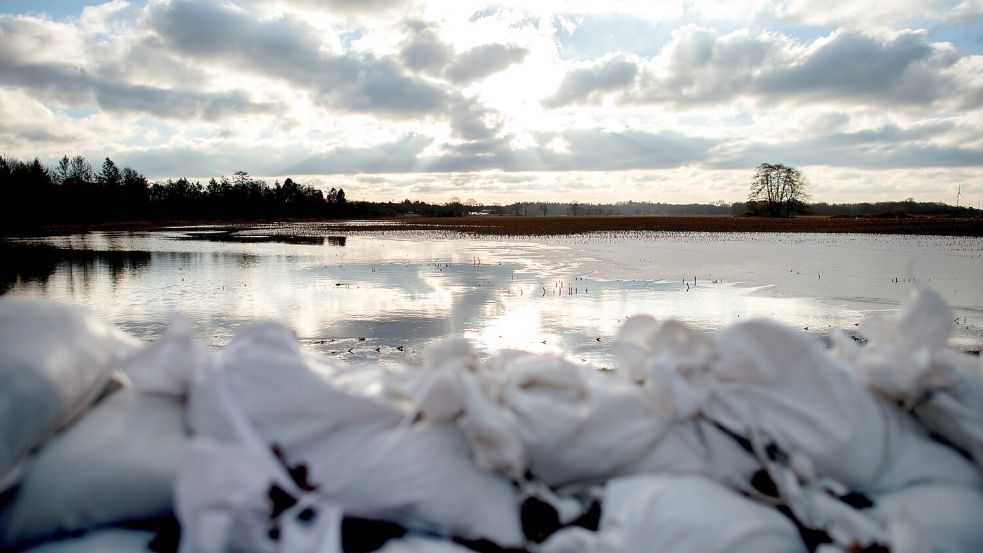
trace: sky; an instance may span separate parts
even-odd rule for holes
[[[556,0],[481,2],[465,0],[180,0],[115,1],[0,0],[0,154],[52,164],[63,155],[84,154],[96,168],[106,156],[155,180],[182,177],[205,180],[242,170],[270,181],[287,178],[321,187],[343,187],[349,199],[448,201],[453,198],[505,204],[517,201],[615,202],[628,200],[679,203],[744,200],[756,165],[766,162],[796,166],[806,175],[813,201],[848,202],[904,200],[930,201],[976,205],[983,199],[983,0],[607,0]]]

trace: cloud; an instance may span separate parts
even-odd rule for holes
[[[441,113],[448,96],[445,90],[425,80],[403,73],[398,63],[387,57],[378,57],[370,53],[360,54],[323,52],[317,31],[301,21],[285,16],[266,21],[258,21],[230,7],[186,2],[174,2],[156,6],[149,19],[151,27],[171,49],[197,60],[283,81],[290,85],[308,90],[316,103],[335,110],[394,118],[412,118]]]
[[[274,13],[288,11],[304,11],[326,15],[333,18],[338,18],[358,21],[363,18],[370,19],[404,11],[413,5],[402,0],[235,0],[235,4],[252,12],[263,11]]]
[[[24,93],[0,88],[0,143],[4,144],[5,154],[9,155],[11,151],[19,153],[23,152],[25,156],[43,155],[50,145],[67,142],[78,142],[81,138],[50,110],[35,99]]]
[[[638,62],[624,56],[613,56],[601,60],[587,67],[575,69],[565,75],[556,92],[550,97],[543,100],[543,106],[554,108],[577,103],[598,103],[606,93],[632,87],[639,72]]]
[[[86,44],[84,38],[74,25],[56,22],[43,18],[27,16],[15,16],[0,14],[0,42],[3,46],[0,51],[4,58],[21,60],[34,63],[57,62],[78,57],[79,53],[85,50]]]
[[[780,18],[797,24],[816,25],[833,25],[857,29],[899,24],[925,18],[934,19],[940,17],[952,8],[950,0],[868,0],[862,3],[849,0],[789,0],[776,5],[772,3],[764,5],[758,15],[773,13]]]
[[[925,32],[904,31],[889,39],[881,39],[851,32],[837,32],[826,40],[815,45],[795,64],[766,72],[751,83],[750,92],[761,97],[780,98],[788,97],[800,102],[819,100],[846,100],[872,103],[895,102],[918,104],[928,104],[950,93],[953,83],[940,70],[957,62],[957,56],[950,48],[929,44]]]
[[[412,172],[419,169],[419,162],[418,158],[423,150],[433,142],[431,138],[415,134],[407,134],[395,141],[367,147],[339,147],[323,154],[311,157],[283,169],[279,174],[339,174],[362,173],[397,173]]]
[[[828,133],[791,139],[773,144],[750,142],[742,145],[733,152],[707,164],[709,168],[745,168],[765,160],[800,166],[818,165],[862,169],[983,167],[983,148],[970,146],[938,143],[956,129],[952,123],[935,123],[907,128],[891,125],[857,131]]]
[[[27,90],[41,98],[72,107],[94,106],[113,113],[143,113],[167,119],[197,119],[215,122],[231,115],[276,113],[280,110],[275,104],[254,101],[241,89],[214,92],[167,88],[130,82],[125,67],[116,65],[113,60],[98,60],[87,64],[84,56],[68,55],[65,50],[81,39],[72,27],[37,18],[0,16],[0,33],[11,46],[0,49],[0,73],[3,85]],[[126,7],[122,2],[106,4],[106,13],[111,14]],[[42,44],[54,44],[52,51],[37,47]],[[60,56],[57,60],[52,53]],[[66,60],[79,60],[71,63]]]
[[[473,99],[459,98],[450,108],[450,121],[452,134],[456,137],[466,140],[487,140],[493,138],[501,132],[503,126],[499,120],[500,114],[489,109]]]
[[[455,84],[466,84],[483,79],[506,69],[511,65],[521,63],[529,53],[528,49],[512,44],[487,43],[476,46],[461,53],[456,53],[454,47],[440,39],[440,30],[436,25],[418,21],[408,21],[406,26],[411,36],[401,45],[400,58],[406,67]]]
[[[251,172],[252,168],[241,163],[240,152],[231,152],[223,153],[214,151],[205,145],[161,146],[149,148],[135,149],[112,156],[119,166],[131,166],[151,179],[170,177],[191,177],[218,176],[231,173],[236,170],[243,169]]]
[[[672,168],[699,162],[717,142],[712,140],[688,136],[672,131],[647,132],[639,131],[607,132],[600,129],[580,129],[551,133],[539,133],[537,146],[512,149],[506,141],[498,142],[495,147],[473,152],[466,148],[453,149],[445,156],[429,160],[424,165],[429,171],[454,172],[487,170],[518,171],[597,171]],[[561,140],[567,146],[561,151],[545,145]]]
[[[288,3],[292,5],[319,9],[329,11],[336,11],[344,13],[353,13],[370,14],[385,11],[399,6],[402,4],[401,0],[290,0]]]
[[[457,56],[445,69],[444,74],[451,81],[455,83],[469,83],[484,78],[501,71],[516,63],[521,63],[529,51],[514,45],[492,44],[485,44],[473,48]]]
[[[243,91],[234,91],[214,93],[172,90],[111,80],[91,74],[84,69],[65,64],[47,63],[17,63],[0,55],[0,74],[5,85],[18,87],[29,90],[50,100],[71,106],[96,106],[109,112],[143,113],[167,119],[218,121],[232,115],[277,112],[275,104],[253,102]]]
[[[94,33],[100,33],[109,32],[123,21],[123,17],[126,11],[129,7],[129,3],[123,0],[113,0],[108,2],[84,7],[79,19],[80,27],[87,32]]]
[[[559,137],[569,146],[563,153],[544,146],[512,149],[507,139],[474,140],[447,146],[441,155],[425,154],[433,139],[415,134],[408,134],[395,141],[362,148],[340,147],[284,168],[278,174],[406,173],[413,172],[451,173],[496,170],[509,172],[526,171],[600,171],[630,169],[655,169],[672,168],[699,162],[717,142],[711,140],[687,136],[670,131],[651,133],[634,131],[611,133],[596,129],[585,129],[543,134],[539,137],[544,145]]]
[[[554,95],[544,100],[544,105],[553,108],[573,104],[598,104],[609,97],[619,104],[661,105],[677,109],[689,109],[741,100],[771,105],[780,104],[842,103],[854,105],[887,106],[897,105],[928,106],[955,102],[959,105],[974,105],[982,87],[972,67],[961,67],[962,58],[949,44],[929,42],[925,31],[901,31],[890,36],[873,36],[851,31],[836,31],[809,44],[801,44],[784,35],[740,30],[724,35],[697,26],[686,26],[675,31],[671,40],[655,58],[645,59],[620,55],[603,58],[586,67],[577,67],[567,73]]]
[[[418,71],[423,71],[433,74],[437,74],[452,60],[454,51],[452,47],[441,40],[435,28],[421,22],[412,22],[408,25],[414,32],[410,39],[403,46],[400,53],[401,59],[408,68]]]

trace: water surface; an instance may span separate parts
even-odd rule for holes
[[[418,359],[426,346],[446,336],[468,337],[484,352],[510,347],[538,351],[557,351],[604,368],[613,366],[612,342],[619,326],[631,314],[648,313],[660,318],[678,318],[697,327],[711,330],[748,317],[769,316],[822,338],[837,329],[853,330],[865,317],[895,310],[915,285],[934,286],[955,308],[954,346],[978,350],[983,338],[983,240],[972,238],[872,235],[693,233],[601,233],[577,236],[486,239],[444,233],[360,232],[355,224],[346,236],[328,235],[312,223],[238,228],[189,227],[150,232],[96,232],[17,241],[5,247],[0,291],[6,294],[51,298],[87,305],[134,335],[149,341],[159,336],[172,312],[181,312],[195,323],[201,340],[215,348],[226,343],[241,324],[258,319],[277,319],[293,327],[307,347],[348,362],[390,365]]]

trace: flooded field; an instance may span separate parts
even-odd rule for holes
[[[445,231],[365,230],[366,225],[322,227],[310,224],[272,226],[174,228],[148,232],[98,232],[6,241],[1,249],[0,291],[7,294],[48,298],[87,305],[132,334],[149,341],[160,335],[173,311],[191,318],[203,342],[216,347],[225,344],[242,323],[271,317],[291,325],[308,347],[344,361],[387,365],[416,360],[428,345],[448,335],[470,338],[483,352],[505,348],[560,352],[603,368],[613,365],[612,339],[627,316],[640,313],[680,320],[710,330],[748,317],[769,316],[823,338],[839,328],[852,332],[865,317],[895,309],[915,285],[929,285],[939,291],[955,309],[954,346],[978,350],[983,342],[983,239],[908,235],[630,232],[538,237],[476,237]]]

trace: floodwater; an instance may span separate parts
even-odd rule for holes
[[[149,232],[99,232],[10,241],[3,247],[0,293],[39,297],[84,304],[144,341],[161,335],[171,313],[180,312],[192,320],[202,341],[215,348],[226,344],[241,324],[258,319],[277,319],[291,326],[309,348],[350,363],[388,365],[417,362],[428,345],[449,335],[468,338],[484,353],[504,348],[559,352],[599,367],[614,367],[613,341],[626,317],[642,312],[712,330],[749,317],[769,316],[823,339],[838,328],[853,332],[866,317],[894,311],[916,285],[929,285],[939,291],[954,308],[953,346],[978,350],[983,342],[983,240],[976,238],[871,235],[688,233],[625,232],[556,237],[480,238],[437,232],[362,233],[356,223],[345,236],[329,235],[311,223],[240,228],[188,227]]]

